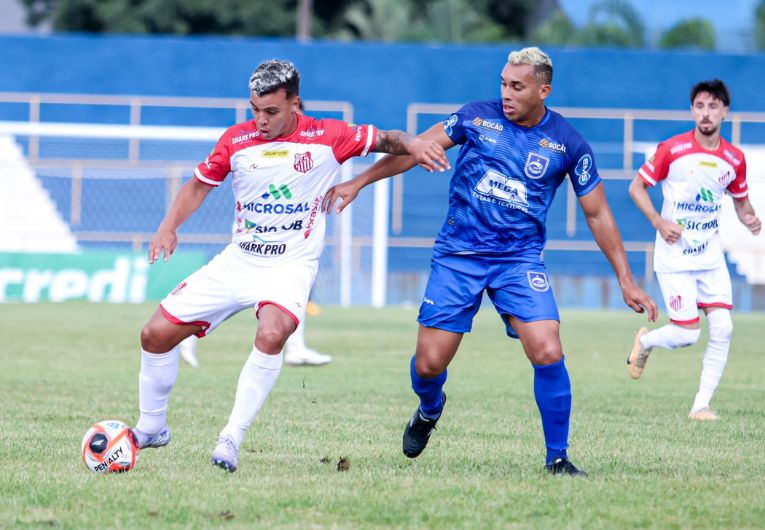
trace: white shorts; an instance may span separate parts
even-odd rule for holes
[[[661,290],[665,305],[671,321],[676,324],[692,324],[699,321],[699,315],[698,308],[717,307],[732,309],[732,291],[731,282],[727,267],[724,265],[715,269],[696,271],[688,271],[672,273],[657,273],[657,277]]]
[[[256,317],[261,307],[270,304],[277,306],[290,316],[297,326],[304,318],[307,301],[318,270],[318,260],[305,261],[267,266],[253,264],[247,255],[235,244],[229,244],[224,250],[213,258],[209,263],[190,275],[162,300],[160,307],[165,317],[170,321],[179,325],[192,324],[203,328],[195,335],[202,337],[209,334],[226,319],[247,308],[256,308]]]

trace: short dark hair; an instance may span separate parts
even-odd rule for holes
[[[725,107],[730,107],[730,97],[729,92],[724,82],[718,79],[714,79],[710,80],[704,81],[698,83],[692,87],[690,95],[691,104],[693,105],[695,99],[699,93],[704,92],[708,93],[723,103]]]
[[[252,92],[259,96],[275,92],[282,88],[286,91],[286,95],[288,99],[299,95],[299,83],[300,79],[299,74],[293,63],[281,60],[273,59],[261,63],[255,70],[251,76],[249,82],[249,87]]]

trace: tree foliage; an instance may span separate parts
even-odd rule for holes
[[[580,31],[578,39],[580,44],[595,46],[634,47],[645,47],[645,28],[639,14],[627,0],[602,0],[591,6],[588,16],[588,24]]]
[[[578,34],[577,29],[571,20],[562,10],[558,9],[546,20],[535,28],[532,32],[530,36],[531,41],[539,44],[560,45],[575,43],[578,39]]]
[[[756,48],[760,50],[765,50],[765,0],[761,0],[757,6],[754,13],[754,35]]]
[[[716,45],[716,37],[714,28],[712,24],[708,19],[702,18],[694,18],[681,21],[663,33],[658,44],[660,48],[686,48],[690,47],[711,50],[715,49]]]

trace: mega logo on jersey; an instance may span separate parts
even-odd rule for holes
[[[294,159],[294,164],[293,166],[295,170],[303,173],[307,173],[309,171],[313,168],[313,162],[310,151],[303,153],[296,153]]]
[[[489,170],[482,178],[476,186],[474,190],[478,198],[484,201],[495,203],[506,207],[528,211],[527,192],[526,185],[522,182],[505,176],[493,170]]]

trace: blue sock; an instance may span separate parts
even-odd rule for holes
[[[410,364],[410,373],[412,384],[412,388],[416,394],[420,397],[420,409],[423,415],[430,419],[434,419],[438,418],[443,408],[442,389],[447,377],[447,371],[433,378],[423,378],[416,373],[415,366],[415,356],[412,356]]]
[[[534,386],[534,391],[537,404],[540,411],[547,452],[546,463],[550,464],[555,458],[567,458],[568,436],[572,396],[569,376],[562,358],[560,361],[549,365],[533,365],[535,371]]]

